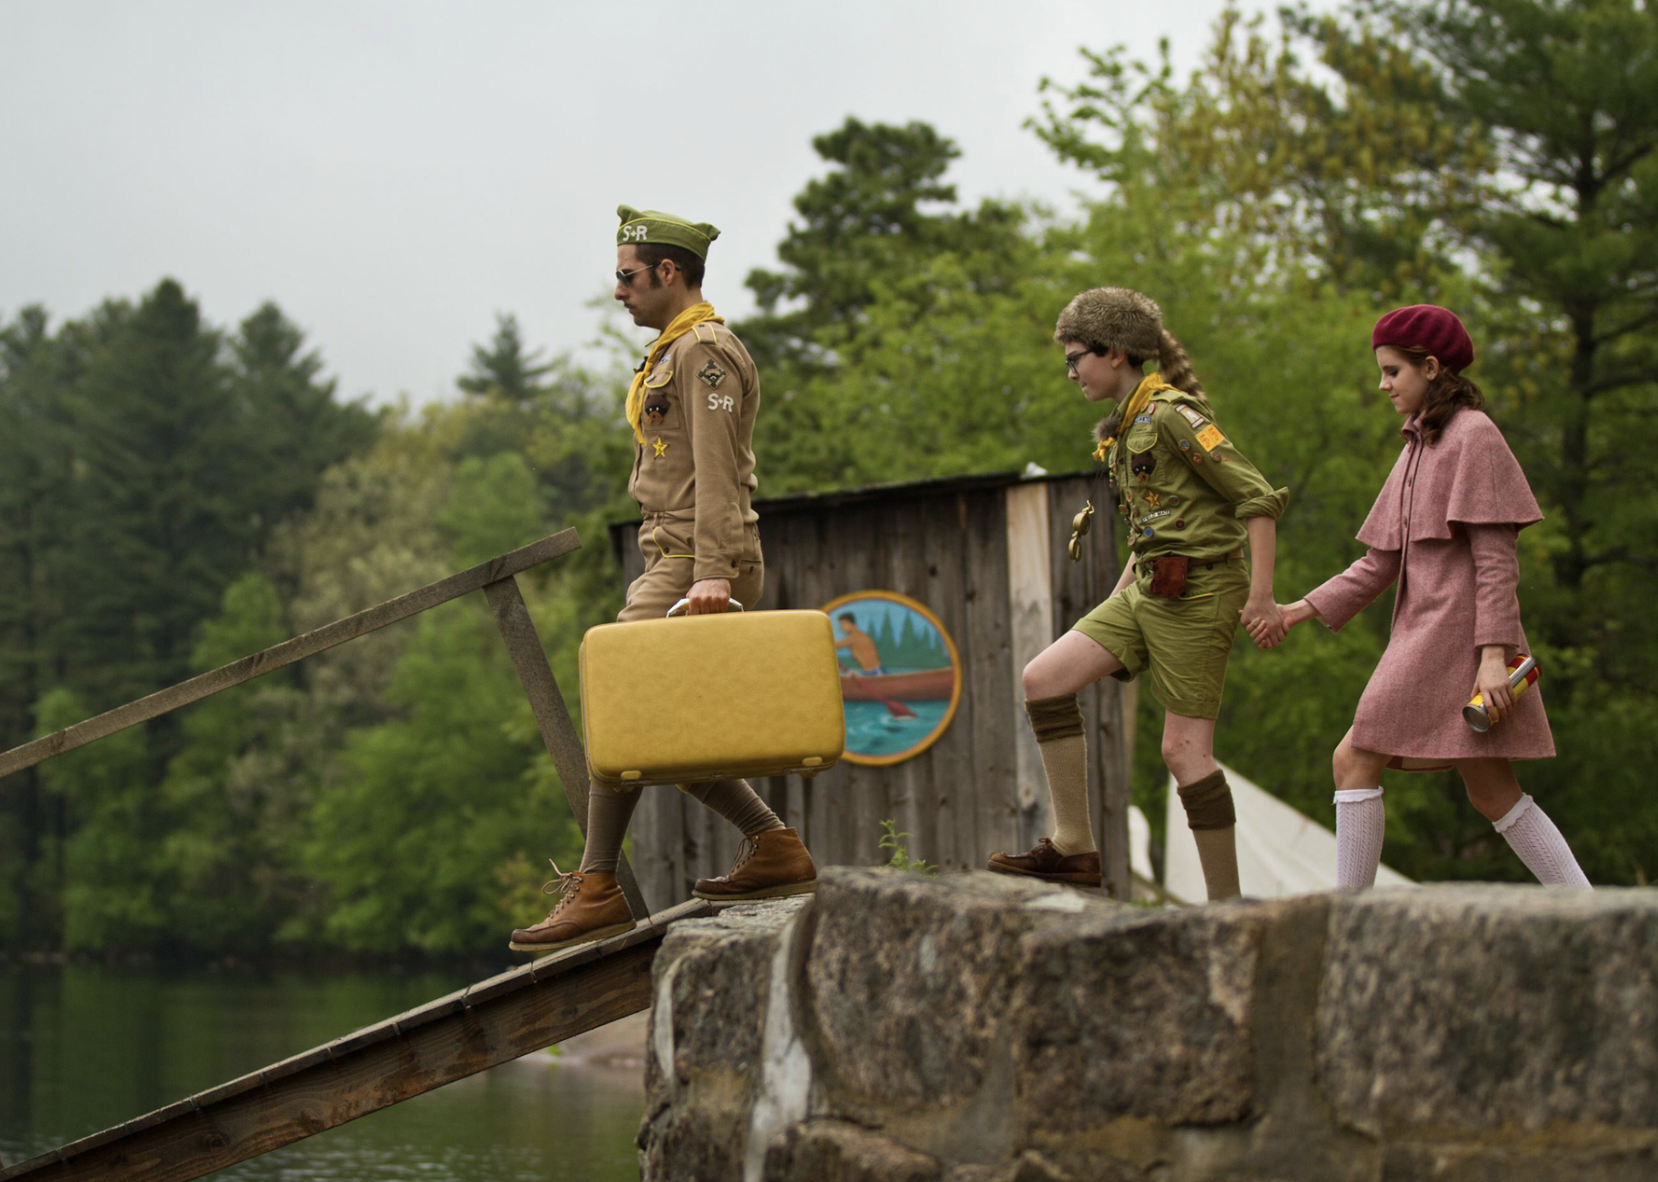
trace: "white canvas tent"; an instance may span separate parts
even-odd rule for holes
[[[1242,894],[1249,897],[1268,898],[1335,889],[1336,846],[1333,832],[1295,810],[1230,768],[1224,768],[1233,796],[1237,818],[1236,836]],[[1198,903],[1204,901],[1206,893],[1195,844],[1172,781],[1169,785],[1163,890],[1179,902]],[[1142,841],[1149,843],[1149,830],[1142,817],[1137,827],[1131,810],[1130,829],[1134,873],[1150,880],[1149,848],[1142,852]],[[1383,865],[1377,875],[1376,886],[1413,885],[1410,880]]]

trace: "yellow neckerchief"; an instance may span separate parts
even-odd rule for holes
[[[1179,388],[1164,381],[1159,374],[1155,372],[1144,377],[1130,397],[1119,419],[1119,432],[1143,412],[1154,394]],[[1110,449],[1119,436],[1114,435],[1101,441],[1093,453],[1095,460],[1104,461]]]
[[[702,301],[687,308],[675,317],[649,348],[645,362],[637,372],[630,386],[626,402],[626,417],[639,445],[643,446],[646,441],[640,425],[643,411],[645,381],[661,352],[677,339],[699,324],[705,322],[724,323],[724,318],[716,315],[710,302]]]

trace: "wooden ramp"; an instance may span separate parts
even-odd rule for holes
[[[61,1182],[83,1179],[185,1182],[312,1135],[647,1008],[651,999],[651,966],[666,929],[679,920],[713,914],[710,903],[694,900],[651,917],[628,933],[538,960],[149,1114],[0,1171],[0,1181]]]

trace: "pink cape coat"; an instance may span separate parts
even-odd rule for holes
[[[1324,623],[1337,632],[1395,580],[1398,584],[1389,643],[1357,706],[1351,738],[1354,747],[1398,757],[1393,765],[1418,769],[1472,757],[1541,758],[1556,754],[1539,683],[1519,698],[1511,712],[1482,736],[1467,725],[1460,712],[1474,692],[1480,645],[1499,644],[1530,653],[1520,622],[1516,544],[1518,530],[1543,519],[1523,473],[1494,422],[1483,412],[1463,408],[1449,420],[1435,446],[1424,446],[1415,416],[1401,429],[1407,443],[1357,536],[1370,549],[1361,559],[1305,597]]]

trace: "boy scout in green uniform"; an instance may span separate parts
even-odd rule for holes
[[[639,325],[659,330],[629,389],[627,415],[636,450],[628,489],[643,513],[638,539],[646,571],[629,586],[619,622],[660,618],[683,597],[691,614],[724,612],[731,601],[756,607],[763,589],[763,563],[752,496],[757,485],[752,437],[761,398],[758,377],[748,351],[700,294],[707,248],[720,232],[714,226],[620,205],[615,296]],[[631,930],[635,922],[615,878],[618,855],[641,790],[614,791],[590,785],[587,842],[578,872],[556,874],[545,889],[562,899],[543,922],[512,933],[512,950],[541,953]],[[800,840],[741,779],[681,786],[739,828],[745,839],[729,874],[696,882],[694,894],[715,902],[739,902],[811,891],[816,869]]]
[[[1273,488],[1222,432],[1181,343],[1162,327],[1160,308],[1143,294],[1118,287],[1081,292],[1060,315],[1054,336],[1065,351],[1068,373],[1090,401],[1115,400],[1119,408],[1096,428],[1098,450],[1129,531],[1130,559],[1112,595],[1027,666],[1023,678],[1028,715],[1038,740],[1054,806],[1056,832],[1025,855],[993,854],[990,870],[1087,885],[1100,885],[1100,864],[1087,807],[1085,744],[1076,692],[1107,674],[1126,682],[1149,669],[1154,691],[1166,710],[1162,750],[1195,835],[1210,899],[1239,894],[1231,792],[1213,757],[1213,737],[1232,640],[1241,616],[1257,644],[1272,648],[1285,632],[1272,595],[1276,520],[1288,502],[1288,490]],[[1147,359],[1157,359],[1157,373],[1142,373]],[[1246,540],[1254,566],[1243,562]]]

